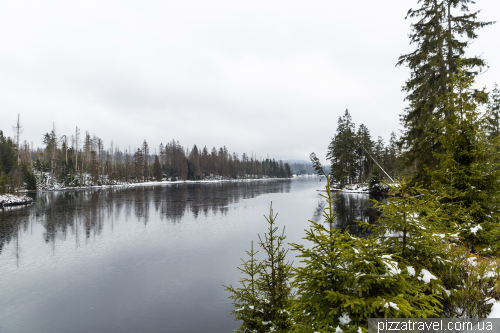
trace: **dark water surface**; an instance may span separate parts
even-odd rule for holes
[[[237,284],[240,277],[237,267],[258,233],[264,234],[267,224],[263,216],[269,213],[270,201],[278,215],[277,226],[286,226],[287,242],[301,242],[308,220],[318,218],[322,203],[316,190],[325,186],[315,177],[288,180],[166,185],[37,193],[34,203],[27,207],[0,210],[0,333],[62,332],[172,332],[231,332],[239,326],[230,315],[232,306],[222,285]],[[338,227],[348,227],[351,232],[360,234],[352,219],[374,220],[367,196],[359,194],[342,194],[335,208],[341,214]]]

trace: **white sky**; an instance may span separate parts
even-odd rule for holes
[[[401,87],[409,76],[408,68],[395,66],[399,55],[414,50],[409,44],[410,21],[404,19],[409,8],[417,6],[417,0],[301,1],[238,1],[234,0],[184,1],[123,0],[47,1],[4,0],[0,2],[0,127],[10,137],[16,117],[20,112],[24,133],[21,138],[40,146],[43,133],[49,132],[54,121],[58,134],[71,135],[77,126],[101,137],[107,146],[112,140],[122,148],[137,147],[146,139],[152,152],[159,144],[176,139],[185,147],[226,145],[230,151],[253,153],[258,157],[307,160],[313,150],[322,158],[336,129],[338,117],[348,108],[356,125],[365,123],[375,139],[379,135],[387,140],[391,131],[400,129],[399,117],[405,105]],[[478,85],[490,89],[495,81],[500,81],[500,23],[481,30],[469,54],[483,55],[491,69],[478,78]],[[481,20],[500,20],[500,0],[477,0],[476,9],[482,9]]]

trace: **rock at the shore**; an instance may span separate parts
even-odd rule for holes
[[[24,195],[1,194],[0,194],[0,208],[2,207],[18,205],[27,204],[32,202],[33,200],[32,198]]]

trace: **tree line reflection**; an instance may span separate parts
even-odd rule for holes
[[[48,192],[33,194],[35,200],[31,206],[20,209],[6,209],[0,212],[0,254],[6,244],[15,241],[17,248],[20,235],[28,232],[36,225],[42,225],[44,241],[48,243],[63,240],[73,235],[78,243],[82,232],[86,238],[94,237],[101,233],[105,224],[119,223],[120,219],[135,219],[146,226],[151,215],[172,223],[179,223],[188,212],[195,218],[212,214],[226,215],[230,205],[245,199],[254,198],[265,193],[290,193],[291,181],[287,180],[265,182],[228,182],[208,184],[178,184],[166,186],[144,186]]]

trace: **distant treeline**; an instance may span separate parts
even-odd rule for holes
[[[140,147],[134,150],[130,148],[123,150],[112,142],[107,148],[100,138],[87,132],[81,137],[79,128],[75,127],[75,133],[71,135],[57,135],[54,125],[53,130],[43,136],[44,147],[35,149],[26,142],[19,144],[17,139],[6,138],[0,131],[0,177],[0,191],[5,192],[25,187],[28,178],[33,177],[33,170],[37,171],[38,181],[47,184],[59,183],[64,186],[78,186],[108,184],[120,182],[141,182],[166,179],[171,180],[234,179],[265,178],[289,178],[293,176],[289,164],[273,159],[260,160],[245,153],[240,156],[236,153],[229,152],[226,146],[209,150],[205,147],[201,149],[194,145],[191,149],[185,148],[177,141],[173,140],[165,145],[159,145],[157,154],[151,154],[149,146],[145,139]],[[31,184],[30,189],[36,189],[36,185]]]
[[[300,163],[298,162],[291,162],[289,161],[288,163],[290,166],[292,174],[298,175],[315,174],[316,174],[316,172],[311,162]],[[328,173],[330,172],[330,168],[329,167],[325,167],[324,173]]]
[[[312,163],[290,163],[289,162],[292,173],[297,175],[308,174],[313,174],[315,173]]]

